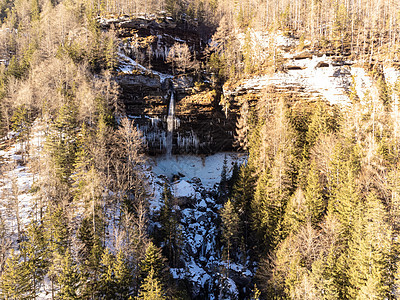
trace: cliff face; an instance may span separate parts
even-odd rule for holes
[[[115,78],[121,88],[121,97],[126,107],[127,115],[133,118],[145,136],[149,154],[173,153],[177,154],[188,153],[205,154],[232,150],[236,120],[240,106],[245,101],[256,103],[266,89],[294,101],[313,101],[318,98],[343,107],[350,106],[355,95],[361,102],[367,93],[377,95],[374,79],[372,74],[364,63],[352,61],[346,57],[337,57],[328,52],[323,53],[308,48],[299,50],[298,41],[294,38],[278,35],[273,37],[253,32],[251,46],[257,49],[260,61],[271,59],[268,55],[273,47],[280,56],[280,65],[279,70],[260,72],[257,76],[249,75],[244,79],[227,82],[223,87],[218,87],[211,83],[211,75],[204,71],[206,51],[212,32],[207,28],[183,22],[178,23],[167,17],[138,18],[134,19],[124,17],[117,19],[99,20],[104,30],[114,29],[120,41],[119,50],[120,65]],[[186,67],[180,69],[168,60],[168,54],[175,45],[187,45],[190,51]],[[398,79],[396,68],[383,67],[382,78],[388,78],[391,85]],[[240,46],[244,36],[239,33],[237,37]],[[171,105],[172,95],[174,99],[172,110]],[[173,116],[167,116],[173,110]]]
[[[125,105],[127,115],[133,119],[145,136],[149,154],[162,154],[168,152],[169,143],[172,143],[172,153],[176,154],[187,153],[206,154],[224,151],[232,150],[233,134],[237,115],[232,114],[227,118],[219,104],[220,94],[215,87],[210,84],[206,73],[202,72],[196,67],[203,63],[206,41],[210,36],[205,33],[210,32],[207,28],[185,23],[177,23],[167,18],[157,19],[135,19],[123,18],[119,19],[99,20],[105,31],[114,28],[120,40],[119,56],[120,64],[116,78],[121,88],[121,98]],[[167,62],[167,56],[174,44],[187,45],[192,55],[189,59],[190,66],[187,70],[177,73],[173,65]],[[171,104],[172,94],[174,98],[173,108],[174,115],[169,117],[173,119],[173,130],[168,130],[167,122]]]

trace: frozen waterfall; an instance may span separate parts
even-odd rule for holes
[[[172,152],[173,134],[174,127],[175,121],[175,108],[174,93],[172,92],[171,94],[167,118],[167,132],[166,151],[167,156],[171,156]]]

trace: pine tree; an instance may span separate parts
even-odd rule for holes
[[[112,70],[114,70],[117,66],[118,62],[117,57],[117,43],[116,38],[113,32],[109,32],[106,39],[105,57],[107,69]]]
[[[244,246],[248,245],[250,240],[251,226],[251,204],[253,199],[254,193],[255,183],[255,179],[253,175],[253,169],[248,165],[241,165],[239,173],[239,177],[235,184],[233,188],[233,192],[231,200],[236,212],[238,213],[240,222],[239,223],[239,229],[240,233],[243,238]]]
[[[316,167],[315,161],[312,161],[311,165],[307,179],[307,187],[305,193],[304,193],[306,209],[306,218],[310,220],[313,226],[316,227],[322,219],[324,213],[326,209],[326,205],[324,200],[321,186],[319,182],[319,176],[318,171]]]
[[[328,204],[328,210],[332,213],[336,215],[342,226],[342,230],[343,238],[348,239],[353,228],[355,222],[355,218],[356,210],[358,206],[360,200],[359,195],[359,189],[356,182],[354,172],[352,169],[350,162],[345,162],[342,166],[341,170],[338,170],[339,174],[337,176],[337,187],[335,188],[334,197],[330,199],[330,201]]]
[[[48,214],[47,218],[44,223],[45,227],[48,228],[49,243],[48,247],[49,253],[49,270],[47,275],[51,281],[52,285],[52,292],[54,295],[54,286],[57,282],[59,276],[61,276],[62,270],[62,266],[64,262],[64,256],[68,250],[69,253],[70,243],[70,232],[67,219],[65,213],[63,206],[60,205],[54,208],[49,208],[47,214]]]
[[[98,289],[101,296],[100,297],[104,299],[116,299],[116,292],[118,288],[115,281],[114,266],[114,262],[115,258],[113,256],[107,248],[105,248],[100,261],[101,267],[101,272],[98,285]]]
[[[266,201],[268,202],[266,206],[267,210],[268,222],[273,230],[268,233],[270,237],[271,245],[276,245],[285,237],[286,231],[284,227],[284,215],[290,198],[292,197],[294,185],[294,166],[290,164],[293,160],[291,154],[279,151],[276,156],[272,167],[270,171],[270,179],[266,187],[265,195],[267,195]]]
[[[166,261],[162,254],[160,249],[151,242],[150,242],[146,250],[145,257],[141,263],[140,268],[141,272],[141,276],[143,279],[149,276],[150,272],[154,272],[152,276],[158,278],[161,282],[165,282],[167,277],[167,272]]]
[[[147,276],[140,287],[139,296],[135,299],[140,300],[145,300],[166,299],[166,298],[162,283],[160,281],[155,275],[155,271],[151,268]]]
[[[342,291],[345,287],[343,284],[348,285],[345,270],[340,270],[339,258],[340,256],[340,250],[333,245],[331,249],[327,249],[328,253],[327,253],[326,257],[322,256],[319,259],[315,260],[312,266],[312,272],[311,276],[315,289],[315,296],[319,299],[333,300],[334,299],[344,299]]]
[[[261,294],[260,290],[258,289],[256,284],[255,283],[253,289],[252,294],[250,300],[260,300]]]
[[[93,224],[93,218],[91,214],[83,219],[81,224],[78,230],[77,237],[81,241],[82,245],[79,254],[79,259],[81,267],[82,281],[82,291],[81,293],[83,298],[88,297],[94,297],[98,290],[99,277],[101,276],[100,264],[103,252],[103,249],[100,238],[98,234],[99,231],[94,231]],[[100,222],[96,223],[99,224]]]
[[[23,260],[21,263],[21,268],[25,269],[28,275],[25,279],[28,283],[29,295],[35,298],[39,292],[43,279],[48,269],[49,262],[48,239],[46,235],[45,230],[42,224],[31,222],[28,226],[26,232],[26,240],[20,243],[21,251],[21,256]]]
[[[29,137],[31,126],[32,121],[30,115],[31,114],[26,106],[27,105],[19,105],[13,113],[11,120],[12,125],[11,128],[15,131],[19,133],[18,138],[21,142],[23,146],[22,147],[22,156],[23,160],[25,159],[25,155],[24,154],[29,151],[28,147]]]
[[[257,241],[259,245],[259,251],[264,251],[265,248],[270,249],[272,245],[273,235],[274,229],[276,228],[278,220],[276,214],[274,214],[274,203],[270,202],[269,194],[271,187],[271,175],[268,171],[264,171],[260,176],[257,182],[255,191],[254,198],[251,205],[252,213],[252,227],[256,234]]]
[[[228,184],[227,171],[228,173],[227,166],[227,159],[226,154],[224,157],[223,164],[221,172],[221,179],[219,184],[219,188],[220,196],[219,198],[223,198],[227,195],[228,191]]]
[[[25,299],[29,297],[30,288],[28,279],[29,277],[29,270],[26,268],[24,266],[20,259],[20,255],[18,255],[12,250],[6,261],[0,278],[0,294],[3,299]]]
[[[392,250],[391,242],[392,236],[390,226],[387,222],[387,214],[384,206],[373,192],[368,195],[365,203],[365,207],[359,208],[360,213],[355,221],[354,229],[352,232],[352,239],[349,245],[349,257],[351,258],[350,267],[348,271],[351,285],[349,291],[351,299],[382,299],[390,297],[390,292],[393,288],[393,284],[390,280],[391,277],[389,273],[390,268],[389,263]]]
[[[103,248],[100,243],[98,237],[94,242],[93,246],[91,249],[89,256],[83,263],[81,268],[82,280],[81,278],[82,286],[82,296],[84,299],[89,298],[95,298],[99,296],[100,290],[101,263],[101,260],[103,252]]]
[[[33,22],[38,21],[40,21],[40,14],[39,1],[37,0],[31,0],[31,19]]]
[[[50,249],[56,252],[61,255],[65,253],[69,247],[70,241],[70,237],[69,239],[70,232],[66,215],[65,210],[60,204],[59,206],[55,207],[50,216],[46,224],[48,224],[50,230],[49,234],[51,235],[50,242]]]
[[[61,260],[60,268],[60,272],[57,278],[57,282],[59,287],[59,291],[56,296],[60,299],[66,300],[81,299],[78,292],[80,284],[80,276],[78,272],[78,268],[70,254],[69,250],[67,250]]]
[[[220,214],[221,215],[222,223],[221,228],[222,226],[222,240],[225,242],[227,255],[228,265],[230,264],[232,257],[231,255],[235,253],[234,249],[238,249],[235,246],[237,245],[239,237],[239,217],[235,210],[235,209],[231,201],[228,199],[223,208]]]
[[[162,195],[164,205],[161,210],[160,216],[160,220],[162,225],[161,233],[161,237],[163,242],[166,255],[167,258],[173,267],[177,264],[180,254],[180,232],[177,217],[175,212],[173,209],[173,196],[169,187],[166,182],[164,184],[164,189]]]
[[[299,187],[289,200],[287,206],[285,210],[284,222],[284,226],[285,234],[294,233],[298,232],[299,230],[311,217],[308,210],[308,206],[306,203],[306,199],[303,190]]]
[[[114,264],[113,269],[114,267],[115,284],[117,288],[116,293],[116,298],[119,299],[127,299],[131,289],[132,285],[131,273],[127,265],[127,262],[124,254],[121,249],[117,254]]]
[[[240,116],[238,120],[237,119],[236,129],[235,142],[237,147],[239,147],[244,150],[248,149],[249,140],[248,140],[250,128],[249,119],[250,118],[249,105],[247,101],[245,100],[242,104],[241,108],[240,109]]]
[[[76,108],[73,103],[65,103],[60,109],[56,120],[53,126],[53,133],[48,136],[47,146],[50,151],[50,154],[55,164],[56,173],[58,178],[61,182],[70,184],[72,174],[75,160],[76,150],[76,141],[75,132],[77,123],[76,122]]]
[[[328,133],[336,131],[338,128],[338,120],[339,116],[337,110],[327,107],[322,101],[318,101],[309,122],[308,129],[306,135],[306,139],[307,145],[306,149],[308,155],[308,151],[314,146],[317,141],[319,136],[328,134]]]

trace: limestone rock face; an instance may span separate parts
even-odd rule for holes
[[[207,33],[207,29],[190,24],[175,22],[167,18],[152,19],[123,17],[119,19],[100,20],[101,27],[106,30],[114,28],[118,34],[120,41],[120,65],[115,78],[120,86],[120,96],[125,106],[127,115],[133,119],[144,135],[148,154],[161,154],[166,153],[172,139],[172,154],[190,153],[205,154],[232,150],[233,135],[237,116],[233,113],[226,117],[219,103],[221,94],[216,87],[211,85],[207,74],[196,71],[194,67],[187,69],[185,73],[179,73],[167,60],[168,53],[175,43],[187,44],[191,53],[191,60],[198,62],[203,58],[206,42],[210,37],[211,32]],[[172,93],[174,97],[173,133],[168,131],[167,120]]]

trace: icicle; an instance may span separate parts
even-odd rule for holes
[[[184,152],[189,152],[194,150],[194,152],[197,152],[198,151],[200,142],[196,134],[192,130],[187,136],[183,136],[178,133],[177,136],[177,142],[178,148],[184,150]]]

